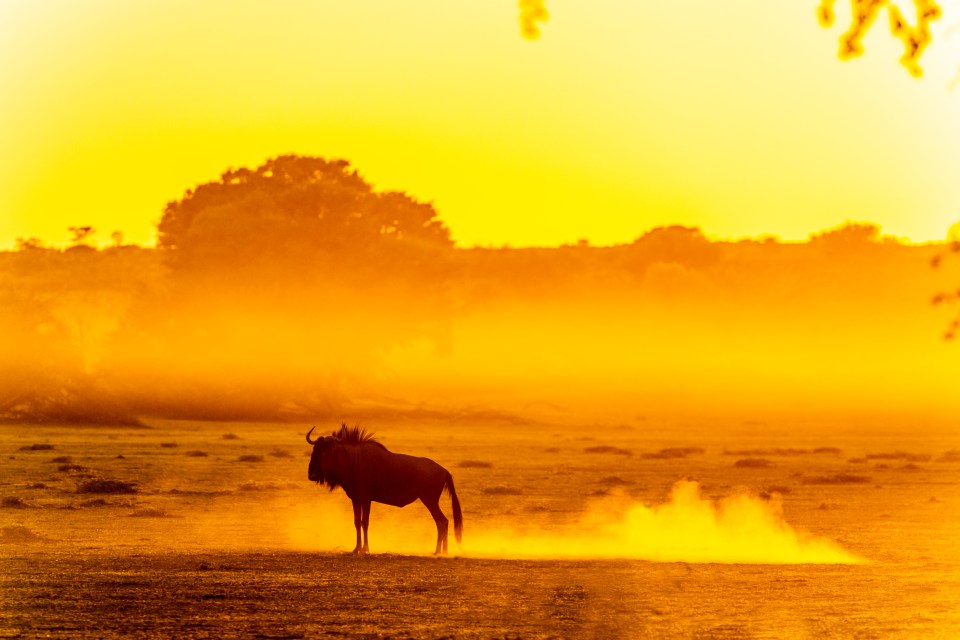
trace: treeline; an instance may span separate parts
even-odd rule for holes
[[[379,192],[343,162],[284,155],[254,169],[231,170],[167,206],[160,221],[158,248],[117,245],[99,250],[84,245],[84,233],[67,249],[48,248],[29,240],[0,256],[0,418],[13,421],[122,422],[145,416],[264,420],[306,414],[340,416],[359,401],[409,406],[424,402],[453,407],[458,396],[474,398],[481,387],[496,401],[498,394],[539,396],[544,381],[605,393],[651,387],[651,379],[706,380],[724,358],[785,341],[849,342],[850,336],[888,334],[890,343],[904,344],[941,333],[944,321],[925,304],[942,287],[930,265],[943,246],[906,246],[881,236],[874,225],[849,225],[813,236],[807,243],[782,243],[772,239],[712,243],[697,229],[670,227],[652,230],[626,246],[592,247],[585,244],[546,249],[457,249],[433,207],[398,192]],[[791,367],[789,352],[777,367]]]

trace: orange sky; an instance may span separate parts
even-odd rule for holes
[[[653,226],[676,223],[700,226],[714,238],[772,233],[794,240],[849,219],[877,221],[887,233],[919,241],[942,238],[960,215],[960,94],[947,88],[960,61],[949,3],[923,64],[926,76],[917,82],[898,66],[899,48],[880,25],[866,40],[867,57],[841,64],[835,55],[844,17],[830,31],[818,27],[815,0],[794,2],[678,0],[654,3],[549,1],[551,19],[535,43],[520,37],[517,4],[511,0],[416,1],[374,0],[204,1],[44,0],[0,5],[0,82],[5,89],[0,108],[0,248],[25,235],[64,243],[68,226],[93,224],[104,243],[118,229],[132,242],[150,243],[164,203],[231,166],[256,166],[270,156],[292,153],[348,158],[377,187],[402,189],[435,204],[460,244],[552,245],[587,238],[597,244],[628,242]]]

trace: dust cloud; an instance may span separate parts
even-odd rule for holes
[[[703,498],[698,482],[680,480],[672,489],[667,503],[653,506],[635,503],[624,496],[611,496],[592,504],[576,524],[557,532],[526,534],[508,530],[474,532],[463,550],[469,555],[532,558],[625,558],[665,562],[760,564],[854,564],[862,561],[833,542],[799,533],[785,522],[779,499],[767,501],[742,493],[717,500]]]
[[[644,505],[623,494],[610,495],[591,503],[576,521],[547,531],[538,527],[527,531],[515,524],[506,526],[466,519],[463,545],[459,549],[451,540],[451,553],[468,557],[508,559],[630,559],[663,562],[750,564],[858,564],[866,562],[832,541],[795,530],[785,520],[780,500],[776,493],[767,501],[742,491],[720,499],[704,498],[699,482],[683,480],[675,483],[665,504]],[[287,543],[296,549],[350,551],[353,542],[352,509],[342,495],[322,506],[301,510],[287,525]],[[375,510],[370,532],[372,548],[377,552],[423,554],[431,548],[432,541],[422,533],[433,527],[410,525],[383,508]],[[413,506],[407,512],[422,521],[428,517]]]

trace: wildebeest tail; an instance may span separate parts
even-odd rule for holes
[[[449,492],[452,502],[454,525],[454,532],[457,543],[460,544],[462,540],[462,534],[463,522],[460,504],[456,493],[452,476],[448,471],[444,488]]]

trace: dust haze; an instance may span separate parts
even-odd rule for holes
[[[575,521],[552,530],[534,532],[518,529],[511,518],[475,525],[461,548],[451,551],[467,557],[540,559],[563,558],[571,559],[624,558],[663,562],[765,564],[856,564],[864,561],[831,540],[796,531],[785,521],[780,496],[765,501],[742,490],[717,500],[705,498],[697,481],[677,481],[664,504],[640,504],[624,492],[590,500]],[[315,550],[342,548],[350,536],[334,523],[351,523],[352,513],[347,500],[327,503],[321,512],[314,507],[305,510],[291,521],[288,540],[294,547]],[[409,524],[402,528],[393,523],[388,527],[375,527],[380,547],[394,553],[422,553],[430,544],[429,535],[416,535],[417,528]]]
[[[957,242],[907,245],[865,221],[814,232],[806,242],[710,239],[704,230],[677,226],[643,230],[627,245],[526,248],[457,246],[433,205],[374,187],[345,161],[282,155],[254,169],[231,169],[166,205],[158,224],[158,246],[93,246],[82,231],[67,248],[28,238],[0,256],[0,500],[0,636],[303,637],[336,628],[346,637],[415,636],[633,637],[639,628],[663,630],[662,637],[730,637],[729,628],[760,637],[806,637],[819,634],[924,637],[958,624],[956,529],[958,451],[955,335],[960,267]],[[334,429],[344,422],[369,428],[392,451],[431,458],[452,473],[464,513],[463,543],[445,559],[427,559],[437,540],[434,521],[419,502],[402,509],[373,504],[369,529],[371,556],[350,556],[355,537],[351,501],[308,482],[308,428]],[[316,619],[302,616],[303,601],[328,603]],[[782,616],[769,616],[768,602],[789,599]]]
[[[169,204],[159,224],[160,242],[156,249],[121,244],[95,249],[82,240],[64,249],[47,248],[38,240],[21,240],[18,251],[0,253],[0,353],[7,364],[0,379],[0,414],[15,420],[118,420],[131,416],[237,419],[313,416],[358,419],[385,412],[589,415],[687,410],[748,414],[755,410],[872,412],[913,410],[942,415],[958,409],[959,397],[952,390],[955,355],[942,339],[955,315],[953,292],[960,270],[950,244],[904,245],[869,223],[849,223],[813,234],[807,243],[784,243],[771,238],[716,242],[697,229],[681,227],[641,230],[632,244],[604,247],[582,244],[552,248],[458,248],[434,208],[397,192],[379,192],[345,162],[284,155],[253,170],[232,170]]]

